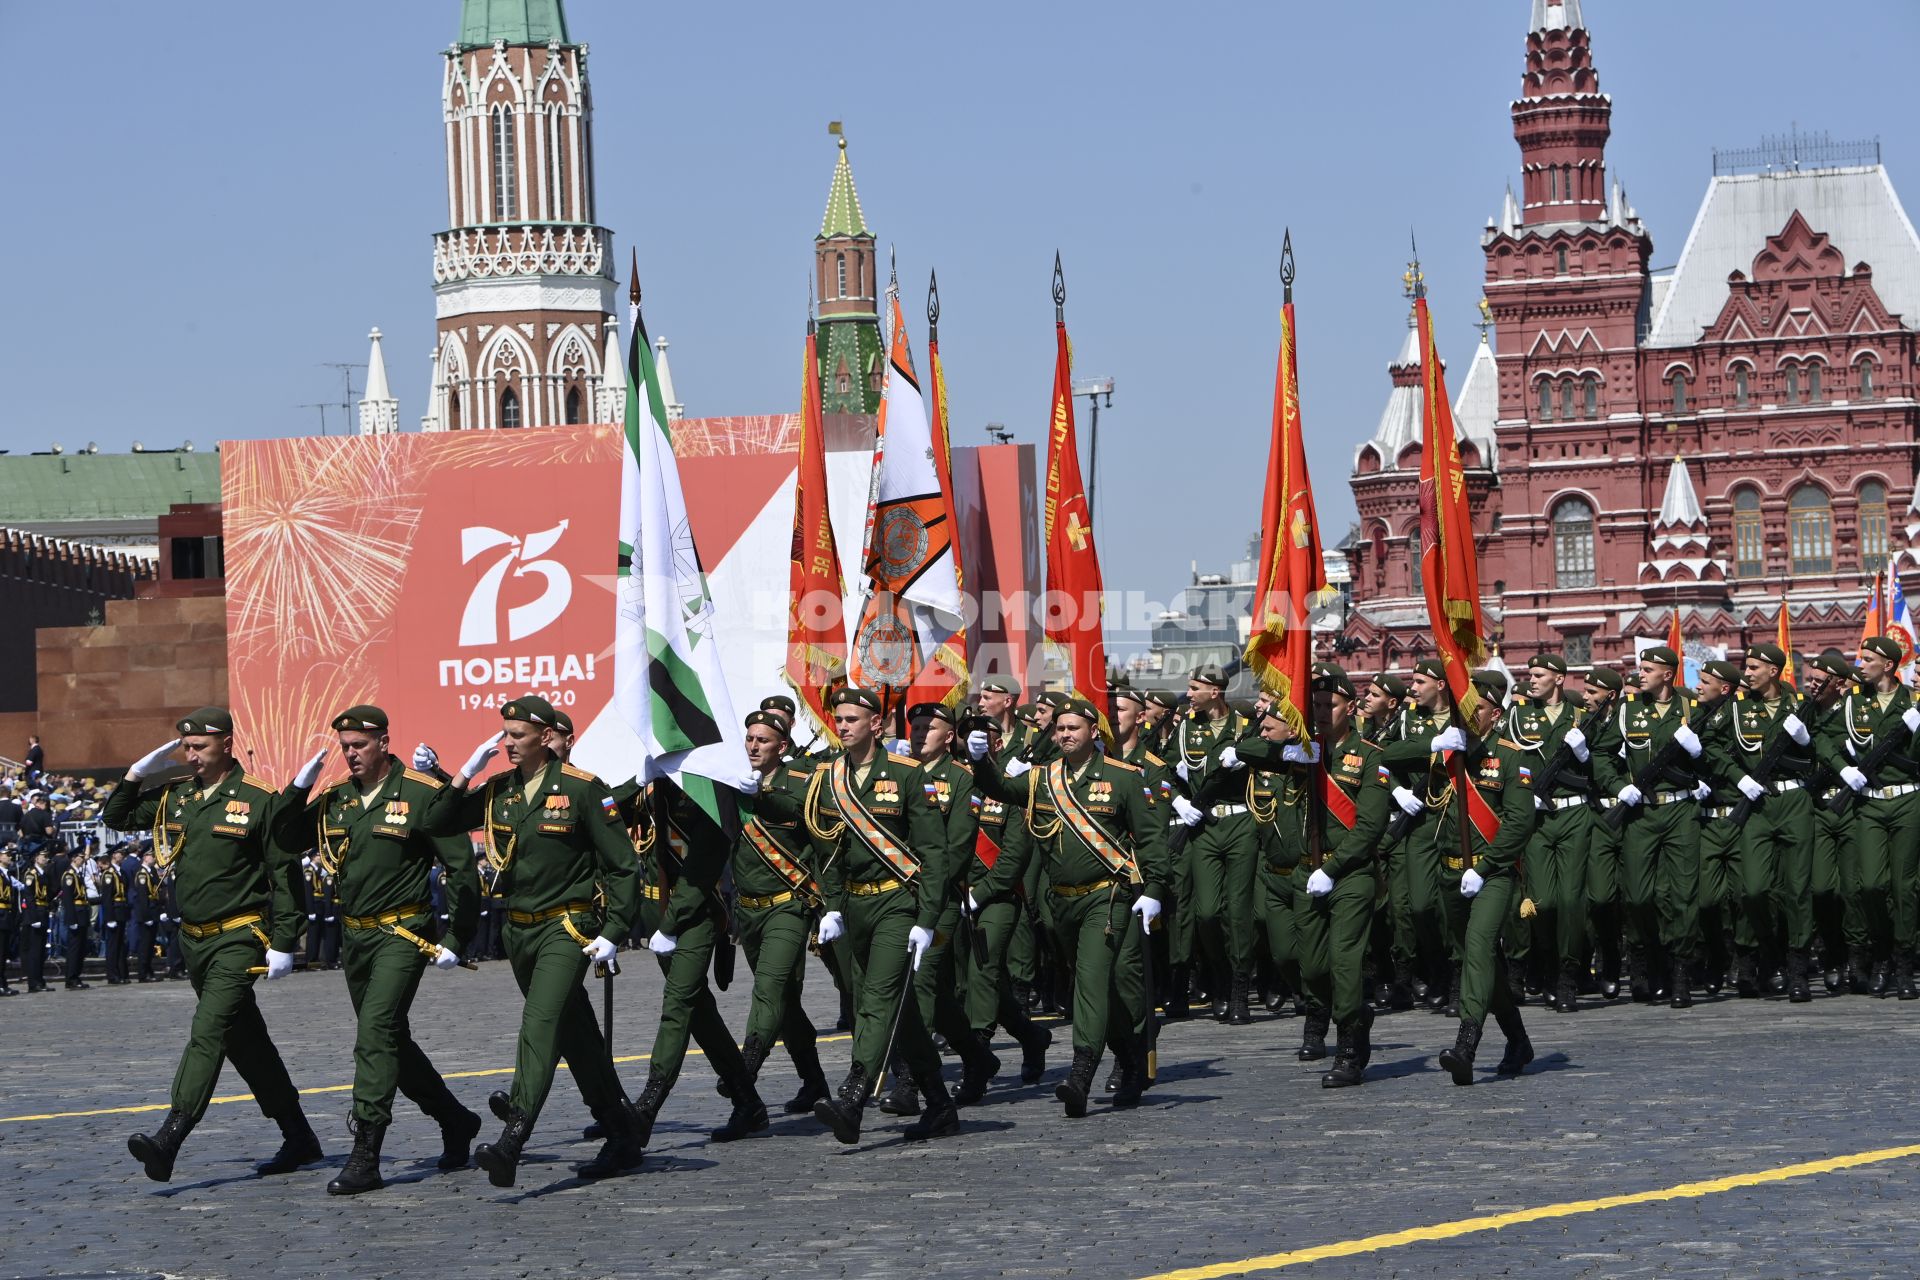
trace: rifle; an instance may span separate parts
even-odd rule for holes
[[[1898,751],[1905,748],[1914,737],[1910,731],[1890,735],[1883,739],[1878,738],[1878,731],[1876,726],[1876,743],[1857,767],[1872,780],[1873,773]],[[1845,815],[1859,793],[1844,785],[1842,791],[1828,802],[1829,811],[1837,815]],[[1904,722],[1899,727],[1905,729]]]
[[[1671,736],[1634,777],[1632,785],[1644,794],[1657,785],[1684,750]],[[1611,830],[1618,831],[1624,826],[1630,811],[1638,807],[1622,803],[1607,811],[1603,818]],[[1723,705],[1728,695],[1724,694],[1710,703],[1697,703],[1697,707],[1703,714],[1703,722]]]
[[[1770,782],[1773,774],[1792,739],[1783,729],[1766,748],[1755,768],[1749,773],[1756,781],[1764,786]],[[1743,793],[1729,816],[1736,828],[1748,819],[1756,802]]]

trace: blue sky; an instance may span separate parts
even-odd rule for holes
[[[979,3],[963,6],[658,5],[571,0],[571,34],[591,44],[601,221],[614,230],[620,264],[638,244],[652,332],[670,337],[679,396],[696,416],[795,409],[808,273],[834,155],[826,121],[844,119],[867,220],[898,255],[915,342],[924,342],[923,282],[937,266],[956,444],[981,443],[989,420],[1041,442],[1052,371],[1050,263],[1063,251],[1078,372],[1117,378],[1113,408],[1101,417],[1098,529],[1109,587],[1171,596],[1189,570],[1225,567],[1256,523],[1271,409],[1282,229],[1294,232],[1305,421],[1325,540],[1337,541],[1353,515],[1346,477],[1354,446],[1373,429],[1407,310],[1399,288],[1410,230],[1417,230],[1444,352],[1464,372],[1483,272],[1477,235],[1519,169],[1507,111],[1522,68],[1528,2],[1191,5]],[[9,304],[0,315],[0,444],[20,451],[97,441],[105,450],[317,431],[316,401],[340,400],[340,375],[322,362],[365,360],[367,328],[380,326],[405,424],[419,420],[433,341],[429,238],[445,225],[439,54],[457,32],[456,0],[33,4],[5,0],[0,16],[21,118],[6,144]],[[1602,87],[1616,103],[1608,159],[1654,236],[1656,265],[1675,261],[1710,174],[1710,148],[1748,146],[1793,124],[1845,138],[1880,136],[1897,187],[1916,192],[1909,63],[1920,46],[1920,5],[1585,0]]]

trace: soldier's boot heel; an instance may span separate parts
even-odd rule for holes
[[[1226,1013],[1224,1021],[1227,1025],[1249,1025],[1252,1021],[1249,1004],[1249,976],[1243,973],[1235,973],[1230,982]]]
[[[186,1137],[193,1127],[193,1121],[180,1109],[171,1109],[153,1135],[137,1134],[128,1139],[128,1151],[142,1163],[147,1177],[158,1182],[169,1182],[176,1157]]]
[[[1498,1076],[1519,1076],[1534,1059],[1535,1053],[1525,1028],[1521,1014],[1517,1009],[1496,1015],[1496,1021],[1506,1041],[1505,1051],[1495,1069]]]
[[[1326,1037],[1330,1021],[1328,1013],[1323,1009],[1315,1007],[1309,1010],[1303,1025],[1303,1038],[1296,1055],[1299,1061],[1314,1061],[1323,1059],[1327,1056]]]
[[[746,1064],[746,1072],[750,1081],[756,1081],[761,1067],[769,1053],[770,1047],[761,1036],[755,1033],[747,1036],[741,1046],[742,1057]],[[731,1077],[723,1074],[716,1079],[715,1090],[720,1097],[731,1100],[734,1095],[733,1091],[734,1083]]]
[[[339,1175],[327,1183],[326,1190],[329,1195],[354,1195],[381,1189],[384,1185],[379,1166],[386,1126],[351,1120],[348,1125],[354,1141],[349,1156]]]
[[[711,1140],[722,1143],[736,1141],[766,1129],[769,1122],[768,1111],[756,1088],[755,1078],[769,1048],[756,1036],[749,1036],[743,1049],[746,1071],[730,1082],[729,1095],[735,1104],[726,1124],[710,1133]]]
[[[1692,1005],[1690,962],[1686,958],[1674,957],[1671,966],[1670,991],[1670,1007],[1674,1009],[1689,1009]]]
[[[1920,988],[1916,986],[1912,952],[1902,949],[1895,962],[1895,976],[1898,998],[1902,1001],[1920,999]]]
[[[1565,1013],[1577,1012],[1581,973],[1580,966],[1573,962],[1567,962],[1561,966],[1553,1006],[1558,1012]]]
[[[256,1172],[264,1177],[294,1172],[305,1165],[317,1162],[325,1157],[319,1141],[302,1111],[296,1110],[289,1115],[276,1119],[284,1138],[281,1146],[268,1161],[256,1167]]]
[[[474,1162],[487,1172],[490,1184],[497,1188],[510,1188],[515,1184],[517,1168],[525,1144],[531,1134],[532,1121],[519,1111],[511,1111],[499,1138],[495,1143],[479,1145],[473,1153]]]
[[[1144,1041],[1129,1041],[1119,1056],[1120,1077],[1110,1104],[1117,1109],[1135,1108],[1140,1104],[1149,1081],[1147,1048]]]
[[[1086,1115],[1088,1098],[1097,1066],[1100,1050],[1076,1047],[1068,1076],[1056,1087],[1055,1098],[1063,1104],[1065,1114],[1071,1118],[1080,1118]]]
[[[1355,1042],[1355,1056],[1356,1068],[1362,1075],[1370,1063],[1372,1050],[1371,1037],[1371,1029],[1375,1019],[1374,1011],[1370,1007],[1362,1005],[1358,1018]]]
[[[784,1104],[783,1111],[790,1115],[803,1115],[812,1113],[815,1103],[831,1096],[831,1088],[824,1074],[815,1044],[807,1041],[803,1046],[788,1043],[789,1053],[801,1077],[801,1086],[795,1096]]]
[[[831,1129],[836,1140],[846,1145],[858,1143],[868,1084],[864,1068],[860,1063],[853,1063],[837,1096],[819,1100],[812,1106],[815,1117]]]
[[[600,1149],[592,1159],[576,1167],[575,1171],[581,1178],[594,1179],[612,1177],[639,1167],[644,1158],[645,1142],[640,1136],[633,1104],[623,1097],[594,1111],[608,1135]]]
[[[1786,966],[1789,1003],[1806,1003],[1812,1000],[1809,973],[1809,956],[1805,950],[1795,948],[1786,954]]]
[[[1188,965],[1174,965],[1169,973],[1167,998],[1164,1007],[1165,1017],[1167,1021],[1186,1020],[1191,1019],[1190,1002],[1190,991],[1191,977]]]
[[[1362,1068],[1358,1065],[1357,1052],[1358,1019],[1351,1019],[1338,1025],[1333,1068],[1320,1079],[1323,1088],[1349,1087],[1360,1084],[1362,1079]]]
[[[466,1168],[470,1163],[472,1143],[481,1131],[482,1123],[480,1116],[455,1103],[451,1110],[436,1118],[441,1128],[443,1151],[436,1163],[438,1170],[449,1171]]]
[[[507,1091],[497,1090],[490,1093],[487,1100],[490,1113],[499,1121],[504,1124],[511,1118],[511,1104],[510,1095]]]
[[[1478,1045],[1482,1035],[1482,1027],[1476,1023],[1461,1021],[1453,1047],[1440,1054],[1439,1065],[1449,1073],[1454,1084],[1458,1086],[1469,1086],[1473,1084],[1473,1067]]]
[[[962,1081],[953,1100],[958,1105],[975,1105],[983,1099],[991,1081],[1000,1069],[1001,1063],[990,1047],[990,1034],[984,1031],[971,1031],[969,1040],[963,1041],[963,1070]]]
[[[878,1104],[878,1109],[884,1113],[902,1117],[917,1116],[922,1112],[917,1092],[908,1076],[903,1062],[896,1058],[889,1065],[888,1073],[892,1081],[891,1086]]]
[[[1116,1053],[1109,1072],[1102,1086],[1102,1091],[1110,1094],[1118,1091],[1125,1072],[1125,1064],[1120,1054]]]
[[[634,1139],[642,1149],[649,1145],[655,1120],[671,1088],[672,1082],[662,1071],[650,1070],[647,1082],[638,1098],[626,1105],[625,1116],[631,1125]]]
[[[1052,1043],[1052,1033],[1047,1028],[1029,1020],[1024,1030],[1016,1032],[1021,1046],[1022,1054],[1020,1077],[1022,1084],[1029,1085],[1038,1083],[1044,1075],[1047,1051]]]
[[[937,1070],[930,1075],[916,1080],[918,1091],[926,1098],[925,1113],[902,1131],[903,1140],[914,1142],[957,1134],[960,1130],[960,1119],[958,1110]]]

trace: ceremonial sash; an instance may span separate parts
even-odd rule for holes
[[[831,767],[831,782],[836,803],[843,817],[872,852],[886,863],[896,875],[905,880],[912,880],[919,872],[919,862],[910,850],[882,826],[858,797],[853,783],[852,768],[845,755],[835,759]]]
[[[1064,758],[1053,761],[1048,767],[1048,785],[1058,811],[1083,844],[1090,849],[1114,876],[1125,876],[1131,883],[1140,884],[1141,878],[1134,860],[1082,805],[1072,793],[1066,770],[1066,762]]]
[[[976,857],[989,871],[993,869],[1001,852],[1000,846],[988,833],[986,827],[982,826],[977,829],[974,853]]]
[[[1325,752],[1323,747],[1321,764],[1316,766],[1324,803],[1328,812],[1346,828],[1351,830],[1357,823],[1357,804],[1331,776],[1324,764]]]
[[[743,833],[763,862],[795,890],[804,892],[816,897],[820,896],[819,888],[804,868],[797,863],[754,815],[744,815],[742,826]]]
[[[1490,845],[1497,839],[1501,826],[1501,821],[1469,776],[1466,780],[1466,807],[1469,818],[1483,839]]]

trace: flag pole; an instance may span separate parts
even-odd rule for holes
[[[1307,744],[1318,748],[1320,760],[1307,766],[1307,847],[1309,860],[1317,871],[1322,855],[1324,799],[1320,784],[1326,773],[1327,744],[1321,741],[1316,720],[1317,700],[1314,695],[1311,631],[1304,610],[1300,618],[1287,621],[1304,629],[1299,641],[1307,646],[1307,687],[1302,693],[1301,701]],[[1284,230],[1279,272],[1283,287],[1283,330],[1281,338],[1283,357],[1289,342],[1295,340],[1292,321],[1293,287],[1298,272],[1291,243],[1290,226]],[[1297,358],[1289,361],[1288,374],[1297,386],[1298,379]],[[1274,550],[1269,548],[1265,552],[1270,563]],[[1286,536],[1283,528],[1277,536]]]

